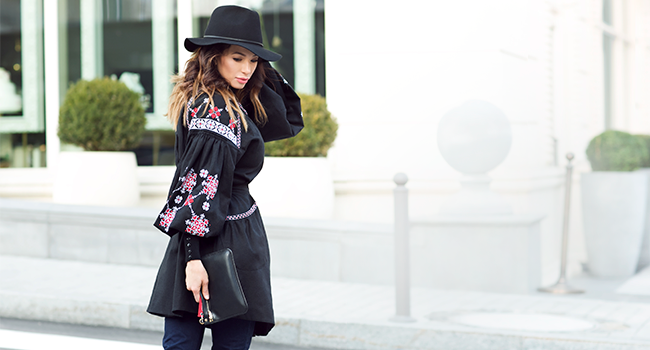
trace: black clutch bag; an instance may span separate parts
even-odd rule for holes
[[[248,305],[239,280],[232,252],[228,247],[206,255],[201,258],[203,264],[207,272],[209,280],[209,287],[210,300],[206,300],[201,292],[201,302],[199,305],[199,323],[203,325],[208,325],[244,314],[248,311]]]

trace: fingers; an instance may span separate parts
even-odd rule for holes
[[[188,262],[186,268],[186,286],[187,290],[192,292],[195,300],[198,304],[200,301],[200,291],[202,291],[206,299],[209,299],[208,284],[209,279],[207,273],[200,260],[193,260]]]
[[[199,293],[200,289],[197,285],[196,287],[187,283],[186,284],[186,289],[189,291],[191,291],[196,302],[199,303],[200,301],[200,295]]]
[[[202,280],[202,291],[205,299],[208,300],[210,299],[208,287],[208,280],[204,280],[203,282]]]
[[[198,304],[200,301],[200,291],[202,291],[205,299],[208,300],[210,299],[208,285],[208,279],[201,281],[201,284],[195,288],[190,287],[192,286],[187,286],[187,290],[191,291],[193,294],[195,300]]]
[[[192,290],[195,301],[197,304],[200,303],[200,294],[198,289],[196,290]]]

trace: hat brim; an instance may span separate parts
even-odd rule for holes
[[[268,61],[278,61],[283,57],[279,54],[252,43],[243,42],[239,41],[220,38],[186,38],[184,42],[184,46],[188,51],[193,52],[198,48],[202,46],[207,46],[221,43],[241,46],[249,50],[262,59]]]

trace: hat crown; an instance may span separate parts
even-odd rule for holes
[[[200,47],[222,43],[222,44],[237,45],[241,46],[249,50],[264,60],[269,61],[276,61],[283,57],[279,54],[264,48],[260,22],[260,18],[257,12],[238,6],[229,5],[219,7],[214,10],[211,16],[202,38],[186,38],[184,44],[185,48],[192,53]]]
[[[259,16],[257,12],[238,6],[221,6],[214,9],[204,33],[204,38],[215,37],[251,43],[261,46],[263,45],[262,35]]]

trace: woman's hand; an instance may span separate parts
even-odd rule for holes
[[[201,261],[197,259],[188,261],[186,267],[186,288],[193,293],[195,301],[198,303],[200,302],[200,293],[201,289],[206,300],[209,299],[208,284],[208,276],[206,271]]]

